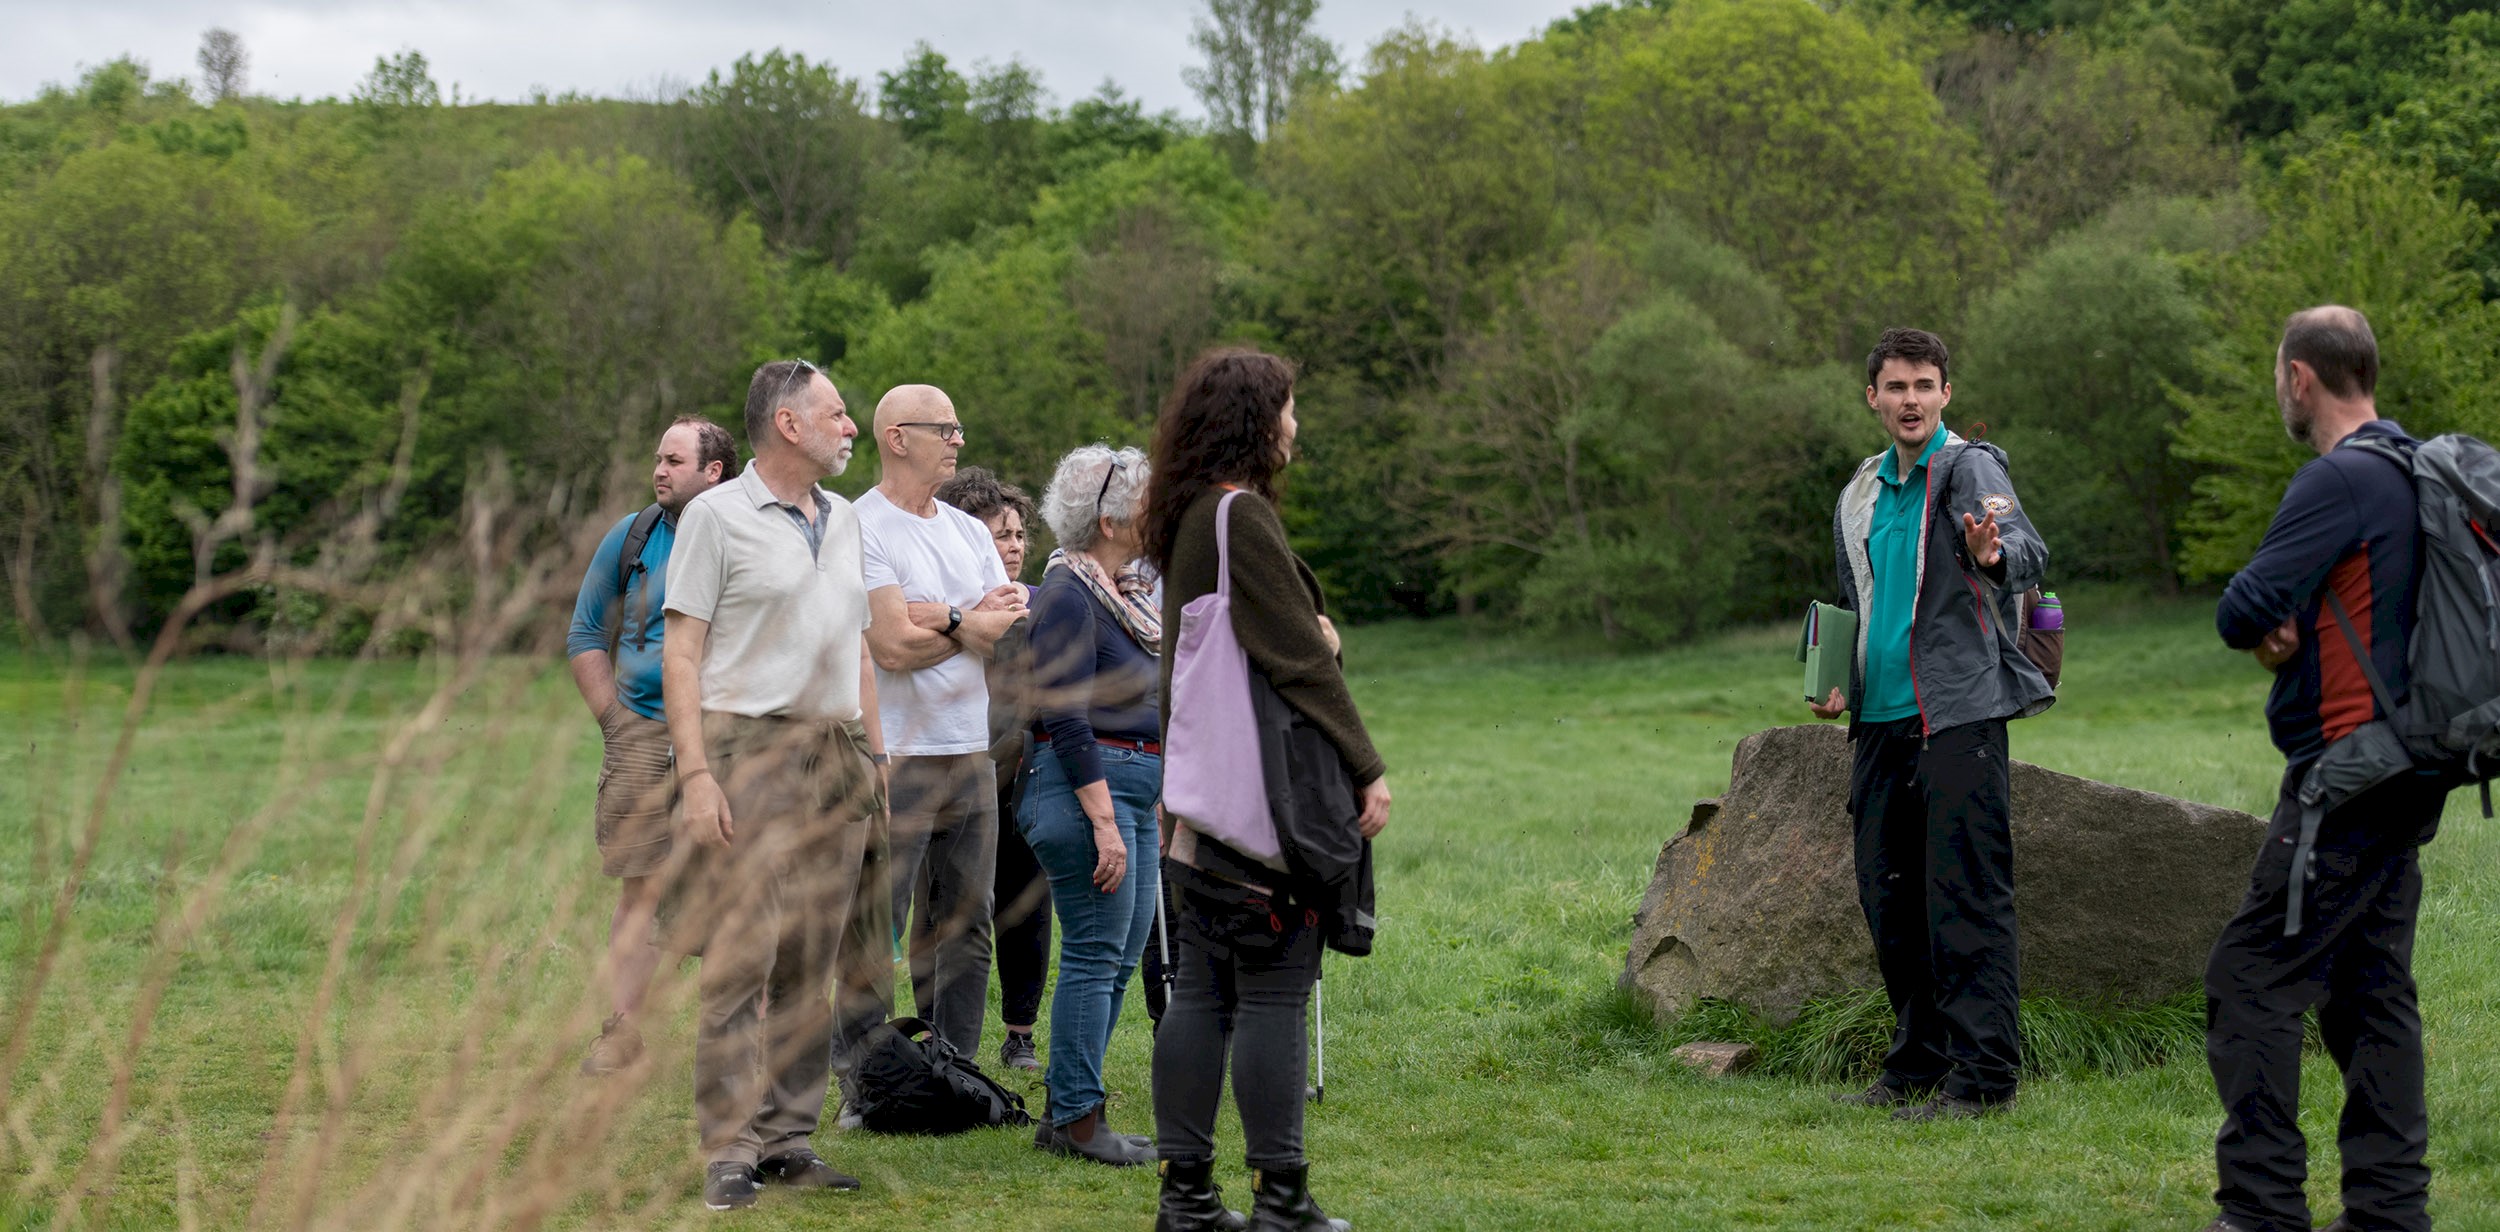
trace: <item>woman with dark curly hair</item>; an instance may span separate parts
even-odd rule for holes
[[[1342,1232],[1348,1224],[1325,1216],[1309,1193],[1302,1132],[1308,1053],[1304,1011],[1319,973],[1322,939],[1318,914],[1288,899],[1281,862],[1262,862],[1198,832],[1186,816],[1165,818],[1165,872],[1173,892],[1177,949],[1171,1002],[1154,1043],[1153,1088],[1163,1180],[1157,1229],[1176,1232],[1253,1227],[1225,1208],[1212,1181],[1213,1133],[1228,1060],[1254,1178],[1253,1220],[1260,1232]],[[1219,560],[1229,556],[1231,621],[1251,670],[1333,743],[1359,792],[1361,833],[1368,839],[1386,825],[1391,801],[1383,767],[1347,689],[1317,578],[1290,549],[1277,506],[1280,473],[1294,455],[1293,367],[1279,357],[1248,349],[1220,349],[1203,354],[1182,377],[1161,413],[1151,461],[1152,479],[1142,523],[1145,554],[1165,578],[1162,625],[1178,631],[1184,606],[1218,589]],[[1169,726],[1172,657],[1168,640],[1162,666],[1165,720]],[[1227,519],[1228,550],[1218,549],[1218,513]]]

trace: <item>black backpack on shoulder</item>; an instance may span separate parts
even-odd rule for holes
[[[639,651],[644,645],[643,629],[647,621],[648,588],[638,597],[632,588],[635,576],[649,573],[642,558],[649,539],[666,511],[654,502],[638,513],[629,527],[617,561],[616,586],[621,606],[616,625],[611,629],[608,648],[611,664],[615,662],[620,644],[629,641]],[[645,605],[637,609],[635,598],[640,598]]]
[[[852,1101],[865,1128],[877,1133],[947,1135],[984,1127],[1029,1125],[1033,1122],[1021,1098],[981,1072],[977,1065],[953,1049],[923,1020],[908,1017],[892,1020],[871,1033],[852,1078]]]

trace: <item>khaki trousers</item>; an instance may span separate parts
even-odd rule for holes
[[[705,747],[732,814],[732,841],[727,848],[695,846],[672,895],[663,929],[667,948],[702,955],[694,1078],[698,1130],[707,1163],[755,1161],[803,1148],[822,1118],[829,1077],[837,970],[849,981],[859,978],[862,964],[844,950],[873,946],[890,970],[890,938],[853,936],[864,859],[884,828],[885,801],[859,724],[705,714]]]

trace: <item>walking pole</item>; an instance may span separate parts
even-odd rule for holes
[[[1316,1044],[1315,1054],[1316,1068],[1316,1082],[1311,1093],[1311,1103],[1324,1103],[1325,1081],[1325,1026],[1323,989],[1325,984],[1323,978],[1314,980],[1313,997]]]

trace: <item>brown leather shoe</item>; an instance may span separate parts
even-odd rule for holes
[[[609,1017],[603,1024],[600,1036],[595,1040],[580,1067],[580,1072],[585,1076],[597,1077],[612,1074],[628,1067],[644,1054],[644,1043],[638,1029],[620,1013]]]

